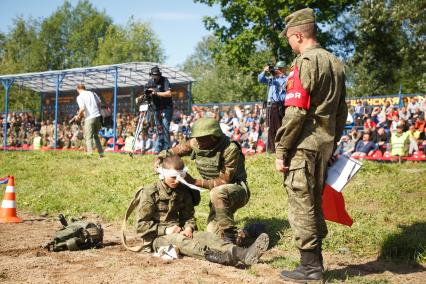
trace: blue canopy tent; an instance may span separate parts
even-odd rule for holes
[[[188,92],[191,102],[191,86],[194,79],[187,74],[175,68],[160,64],[151,62],[132,62],[122,64],[108,65],[53,71],[20,74],[6,75],[0,76],[0,80],[5,88],[5,106],[4,149],[7,149],[7,135],[8,101],[10,88],[16,83],[23,87],[39,93],[55,93],[55,118],[54,129],[55,148],[57,148],[58,99],[61,92],[70,91],[74,91],[78,83],[84,83],[87,89],[95,89],[114,88],[113,103],[114,107],[113,112],[114,149],[117,141],[116,128],[117,102],[118,88],[129,87],[144,86],[150,78],[149,73],[153,66],[157,66],[161,69],[163,76],[167,77],[172,85],[179,83],[189,83],[189,88]]]

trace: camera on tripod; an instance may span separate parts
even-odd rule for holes
[[[145,111],[147,111],[149,107],[152,107],[154,91],[153,89],[156,89],[157,86],[155,85],[146,85],[144,89],[144,94],[136,99],[136,104],[139,105],[139,110],[140,112]]]

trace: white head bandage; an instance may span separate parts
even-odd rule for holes
[[[159,178],[162,180],[166,177],[179,177],[183,178],[185,177],[188,170],[187,167],[185,167],[181,170],[169,169],[165,169],[162,167],[157,167],[157,173],[159,174]]]

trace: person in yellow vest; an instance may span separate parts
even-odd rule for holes
[[[32,139],[33,150],[40,150],[42,145],[42,139],[40,135],[39,131],[35,131],[34,134],[33,141]]]
[[[131,131],[127,133],[125,141],[124,151],[127,152],[132,152],[132,147],[134,143],[135,139],[134,134],[133,136],[133,131],[132,133]]]
[[[390,149],[391,147],[391,155],[394,156],[398,156],[402,157],[407,155],[408,148],[409,144],[409,134],[407,130],[407,132],[403,132],[403,126],[402,124],[398,124],[396,129],[397,130],[392,133],[391,138]]]
[[[418,141],[420,136],[420,131],[416,130],[414,125],[410,125],[409,128],[409,130],[407,131],[409,135],[409,149],[408,153],[410,156],[414,153],[418,151],[419,151]]]

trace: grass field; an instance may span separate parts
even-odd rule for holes
[[[152,170],[153,155],[139,156],[132,159],[127,155],[109,154],[103,159],[89,158],[80,152],[0,152],[0,177],[15,175],[18,209],[36,213],[46,212],[53,215],[61,212],[70,216],[78,216],[88,212],[96,213],[109,221],[121,220],[129,202],[137,188],[142,185],[151,183],[157,179]],[[377,256],[386,261],[426,264],[426,163],[384,164],[365,162],[365,166],[344,191],[347,209],[354,220],[354,225],[350,228],[329,222],[329,234],[324,243],[325,249],[331,252],[347,250],[356,256]],[[282,176],[273,169],[274,157],[270,155],[258,155],[247,158],[246,163],[252,195],[249,204],[237,212],[236,218],[241,226],[246,224],[260,221],[266,224],[272,238],[272,245],[284,250],[295,251],[292,241],[292,235],[287,219],[287,199],[282,184]],[[203,192],[201,205],[197,207],[196,214],[199,228],[204,230],[208,211],[208,196]],[[292,263],[277,259],[270,264],[279,268],[297,265],[297,259]],[[190,172],[195,174],[194,163],[188,162]]]

